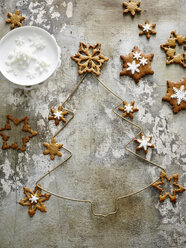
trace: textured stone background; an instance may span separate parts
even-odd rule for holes
[[[180,174],[179,182],[186,187],[186,144],[185,140],[186,134],[185,124],[186,118],[186,112],[182,111],[174,116],[170,105],[160,100],[166,92],[166,80],[178,81],[185,76],[184,69],[178,65],[165,66],[165,53],[158,47],[168,39],[171,31],[176,29],[179,34],[186,35],[185,21],[186,5],[186,0],[143,0],[141,4],[142,11],[141,15],[137,15],[132,19],[130,15],[122,16],[122,0],[95,0],[91,1],[83,0],[64,1],[60,0],[18,0],[0,0],[0,37],[4,36],[10,29],[4,22],[8,11],[14,12],[18,8],[26,18],[23,25],[35,25],[45,29],[55,36],[62,51],[62,65],[54,76],[44,83],[30,90],[18,88],[0,76],[1,89],[0,94],[0,127],[4,126],[6,115],[10,114],[18,118],[28,115],[33,129],[40,133],[28,143],[26,152],[20,153],[13,150],[0,151],[0,194],[1,198],[0,209],[0,247],[58,248],[100,248],[143,247],[147,248],[164,247],[186,247],[186,193],[180,195],[175,206],[168,200],[160,204],[158,200],[159,193],[152,187],[133,197],[120,201],[120,210],[117,215],[106,218],[98,218],[91,215],[89,205],[71,202],[52,197],[46,204],[48,212],[44,213],[37,211],[32,219],[28,216],[27,207],[22,207],[18,203],[23,196],[22,186],[33,188],[37,179],[57,164],[60,160],[51,161],[48,156],[42,154],[44,148],[42,142],[49,142],[52,135],[58,130],[53,122],[48,122],[48,116],[51,107],[56,107],[63,102],[80,78],[77,74],[77,65],[69,58],[78,51],[80,41],[91,44],[101,41],[103,53],[111,59],[104,64],[100,78],[105,83],[123,98],[129,101],[135,99],[136,105],[140,110],[135,116],[134,121],[143,127],[146,135],[152,134],[154,143],[156,148],[148,154],[148,158],[164,166],[167,170],[169,176],[176,172]],[[160,170],[140,160],[124,150],[124,146],[135,134],[136,130],[118,117],[110,109],[119,103],[117,99],[107,93],[101,85],[91,76],[87,76],[78,91],[66,106],[75,112],[75,117],[72,121],[57,138],[57,142],[61,142],[73,152],[73,157],[64,165],[42,181],[42,185],[53,192],[82,199],[90,199],[96,201],[96,211],[105,213],[113,210],[115,197],[133,192],[145,186],[159,176]],[[153,76],[146,76],[137,86],[131,78],[118,76],[122,67],[119,55],[129,53],[135,44],[146,52],[151,52],[155,54],[152,65],[155,72]],[[147,17],[151,23],[156,23],[157,34],[148,41],[145,36],[139,37],[138,23],[144,23]],[[21,135],[19,127],[11,132],[13,137]],[[131,149],[135,149],[135,145],[131,144]]]

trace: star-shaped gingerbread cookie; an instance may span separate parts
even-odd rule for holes
[[[57,155],[61,157],[62,155],[63,154],[59,151],[63,146],[63,144],[57,144],[55,138],[53,137],[51,141],[51,143],[43,143],[43,144],[47,149],[42,153],[45,155],[51,154],[50,155],[51,160],[52,160],[56,157],[54,156]]]
[[[99,76],[101,72],[100,71],[102,66],[104,62],[109,60],[108,58],[101,53],[101,45],[102,44],[98,43],[94,45],[87,45],[81,42],[80,44],[80,48],[78,52],[78,53],[73,56],[71,56],[71,60],[72,59],[77,63],[79,68],[78,72],[80,75],[86,72],[91,72]]]
[[[143,149],[146,154],[148,153],[148,148],[151,147],[149,148],[154,148],[154,145],[150,143],[150,142],[152,138],[152,136],[145,137],[143,133],[140,134],[140,139],[135,139],[134,141],[140,145],[136,147],[136,151],[137,150]]]
[[[129,2],[123,2],[123,7],[126,9],[122,12],[125,14],[129,12],[130,12],[132,16],[135,16],[136,12],[141,12],[141,8],[139,8],[141,1],[136,1],[136,2],[133,0],[129,0]]]
[[[24,16],[20,16],[20,10],[17,10],[15,14],[13,14],[9,12],[8,13],[8,17],[10,17],[6,19],[6,23],[11,23],[11,26],[10,26],[12,30],[15,26],[21,27],[22,26],[21,22],[26,18]]]
[[[17,150],[24,151],[26,150],[26,143],[29,142],[30,138],[31,138],[37,135],[37,132],[32,130],[29,124],[29,120],[28,116],[25,117],[21,119],[14,119],[12,116],[8,115],[7,116],[7,120],[5,126],[6,127],[0,128],[0,136],[2,136],[3,142],[2,148],[3,150],[12,148]],[[18,126],[19,124],[23,122],[24,124],[22,128],[22,131],[30,133],[31,134],[22,138],[22,147],[19,147],[17,143],[18,142],[11,143],[13,144],[8,145],[8,139],[11,137],[3,133],[7,130],[11,130],[10,120],[11,121],[12,121],[14,125]]]
[[[49,194],[41,194],[41,189],[39,187],[37,187],[41,185],[38,184],[38,186],[36,186],[32,192],[29,188],[24,187],[24,193],[26,197],[20,200],[19,204],[23,206],[29,206],[28,213],[30,216],[31,218],[34,215],[37,209],[41,211],[42,212],[47,212],[46,206],[43,203],[44,201],[49,200],[49,199],[51,195]]]
[[[169,178],[165,172],[161,171],[160,177],[160,181],[154,183],[152,186],[160,191],[159,201],[161,202],[165,200],[168,196],[169,197],[171,202],[176,203],[177,197],[176,199],[176,194],[184,192],[186,189],[182,186],[177,184],[178,182],[178,174],[171,175],[173,176]],[[164,179],[165,179],[170,183],[173,179],[173,183],[172,184],[174,189],[171,195],[169,192],[164,192],[166,191],[162,188],[158,186],[160,185],[164,185]]]
[[[123,61],[123,69],[120,73],[121,76],[126,75],[134,79],[135,82],[138,83],[140,79],[146,75],[150,74],[150,75],[154,74],[154,72],[151,67],[151,61],[153,58],[154,54],[146,54],[140,51],[140,50],[136,45],[128,55],[120,56]]]
[[[166,101],[170,103],[173,107],[173,113],[177,114],[180,110],[185,109],[186,109],[186,77],[183,78],[183,79],[176,83],[169,81],[167,81],[167,85],[168,89],[167,90],[167,94],[161,99],[164,101]]]
[[[135,102],[133,101],[129,104],[125,101],[123,101],[123,107],[119,107],[119,111],[120,110],[124,112],[122,116],[125,117],[128,115],[129,115],[132,120],[133,118],[133,113],[138,111],[139,109],[134,107]]]
[[[66,123],[66,121],[65,117],[68,113],[68,111],[64,110],[64,112],[62,106],[59,106],[58,109],[59,110],[51,109],[52,115],[48,117],[49,120],[53,120],[53,119],[55,120],[55,124],[58,125],[61,120],[62,122]]]
[[[156,31],[154,29],[156,25],[157,24],[149,24],[149,22],[150,21],[146,20],[144,25],[140,24],[138,24],[138,27],[143,30],[138,34],[141,35],[146,35],[147,38],[150,39],[152,33],[154,36],[156,33]]]

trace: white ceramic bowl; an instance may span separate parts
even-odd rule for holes
[[[10,81],[18,85],[27,86],[35,85],[44,81],[52,75],[59,65],[61,61],[60,58],[60,49],[56,42],[55,38],[46,31],[38,27],[32,26],[25,26],[23,27],[17,28],[7,33],[0,41],[0,70],[3,75]]]

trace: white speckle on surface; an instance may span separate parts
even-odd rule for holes
[[[72,2],[69,2],[67,5],[66,14],[69,19],[70,17],[71,19],[73,10],[73,6]]]
[[[60,16],[60,13],[58,12],[54,12],[51,14],[51,18],[56,18],[57,20]]]
[[[64,23],[60,31],[61,32],[63,32],[66,28],[67,24],[66,26],[66,23]]]
[[[63,7],[66,7],[66,2],[65,1],[62,3]]]
[[[46,0],[47,4],[51,5],[53,2],[53,0]]]

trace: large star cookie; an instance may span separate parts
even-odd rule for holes
[[[86,72],[91,72],[97,75],[97,76],[101,74],[100,70],[104,62],[109,60],[108,58],[101,53],[101,45],[102,44],[98,43],[94,45],[87,45],[83,43],[80,43],[80,48],[78,52],[78,53],[73,56],[71,56],[71,60],[72,59],[77,63],[79,68],[78,73],[81,74],[85,73]]]
[[[177,192],[178,193],[181,193],[185,191],[185,188],[180,185],[177,184],[178,180],[178,174],[171,175],[173,176],[169,178],[165,172],[161,171],[160,180],[160,181],[154,183],[152,186],[160,191],[160,195],[159,198],[160,202],[164,201],[167,197],[169,197],[171,202],[176,203],[177,198],[176,197]],[[172,194],[168,192],[164,192],[166,191],[162,188],[158,186],[160,185],[164,185],[164,177],[169,183],[173,180],[174,180],[172,184],[174,189],[173,190]]]
[[[136,45],[128,55],[120,56],[123,61],[123,69],[120,73],[121,76],[126,75],[134,79],[136,83],[138,83],[140,79],[146,75],[150,74],[154,74],[154,72],[151,67],[151,61],[153,58],[154,54],[146,54],[140,51],[140,50]]]
[[[164,101],[166,101],[170,103],[173,107],[173,111],[175,114],[179,112],[180,110],[185,109],[186,109],[186,78],[185,76],[182,80],[176,83],[169,81],[167,81],[167,87],[168,85],[167,94],[161,99]]]
[[[63,144],[57,144],[55,138],[53,137],[51,141],[51,143],[43,143],[43,145],[48,149],[44,150],[43,154],[46,155],[50,154],[50,157],[52,161],[55,157],[55,155],[57,155],[61,157],[62,155],[63,154],[59,151],[63,146]]]
[[[126,9],[122,12],[125,14],[129,12],[130,12],[132,16],[135,16],[136,12],[141,12],[141,8],[139,8],[141,1],[134,2],[136,1],[133,0],[129,0],[129,2],[123,2],[123,7]]]
[[[151,147],[149,148],[154,148],[154,145],[150,143],[152,138],[152,136],[145,137],[143,133],[140,134],[140,139],[135,139],[134,141],[140,145],[136,147],[136,151],[137,150],[143,149],[146,154],[148,153],[148,148]]]
[[[37,209],[41,211],[42,212],[47,212],[46,206],[43,203],[44,201],[49,200],[49,199],[51,195],[49,194],[41,194],[41,189],[39,187],[37,187],[41,185],[38,184],[38,186],[36,186],[32,192],[29,188],[24,187],[24,193],[26,197],[20,200],[19,204],[21,204],[23,206],[29,206],[28,213],[30,216],[31,218],[34,215]]]
[[[20,16],[20,12],[18,9],[15,14],[13,14],[9,12],[8,13],[8,17],[10,17],[6,19],[6,23],[11,23],[11,26],[10,26],[12,30],[15,26],[21,27],[22,26],[21,22],[26,18],[24,16]]]
[[[62,106],[59,106],[58,109],[59,110],[51,109],[52,115],[48,117],[49,120],[53,120],[53,119],[55,120],[55,124],[58,125],[61,120],[62,122],[66,123],[66,121],[65,117],[68,113],[68,111],[64,110],[64,112]]]
[[[156,30],[155,32],[154,27],[157,25],[155,24],[149,24],[149,22],[150,21],[146,20],[144,25],[140,24],[138,24],[138,27],[143,30],[138,34],[141,35],[147,35],[145,36],[149,39],[151,36],[151,34],[156,34]]]

